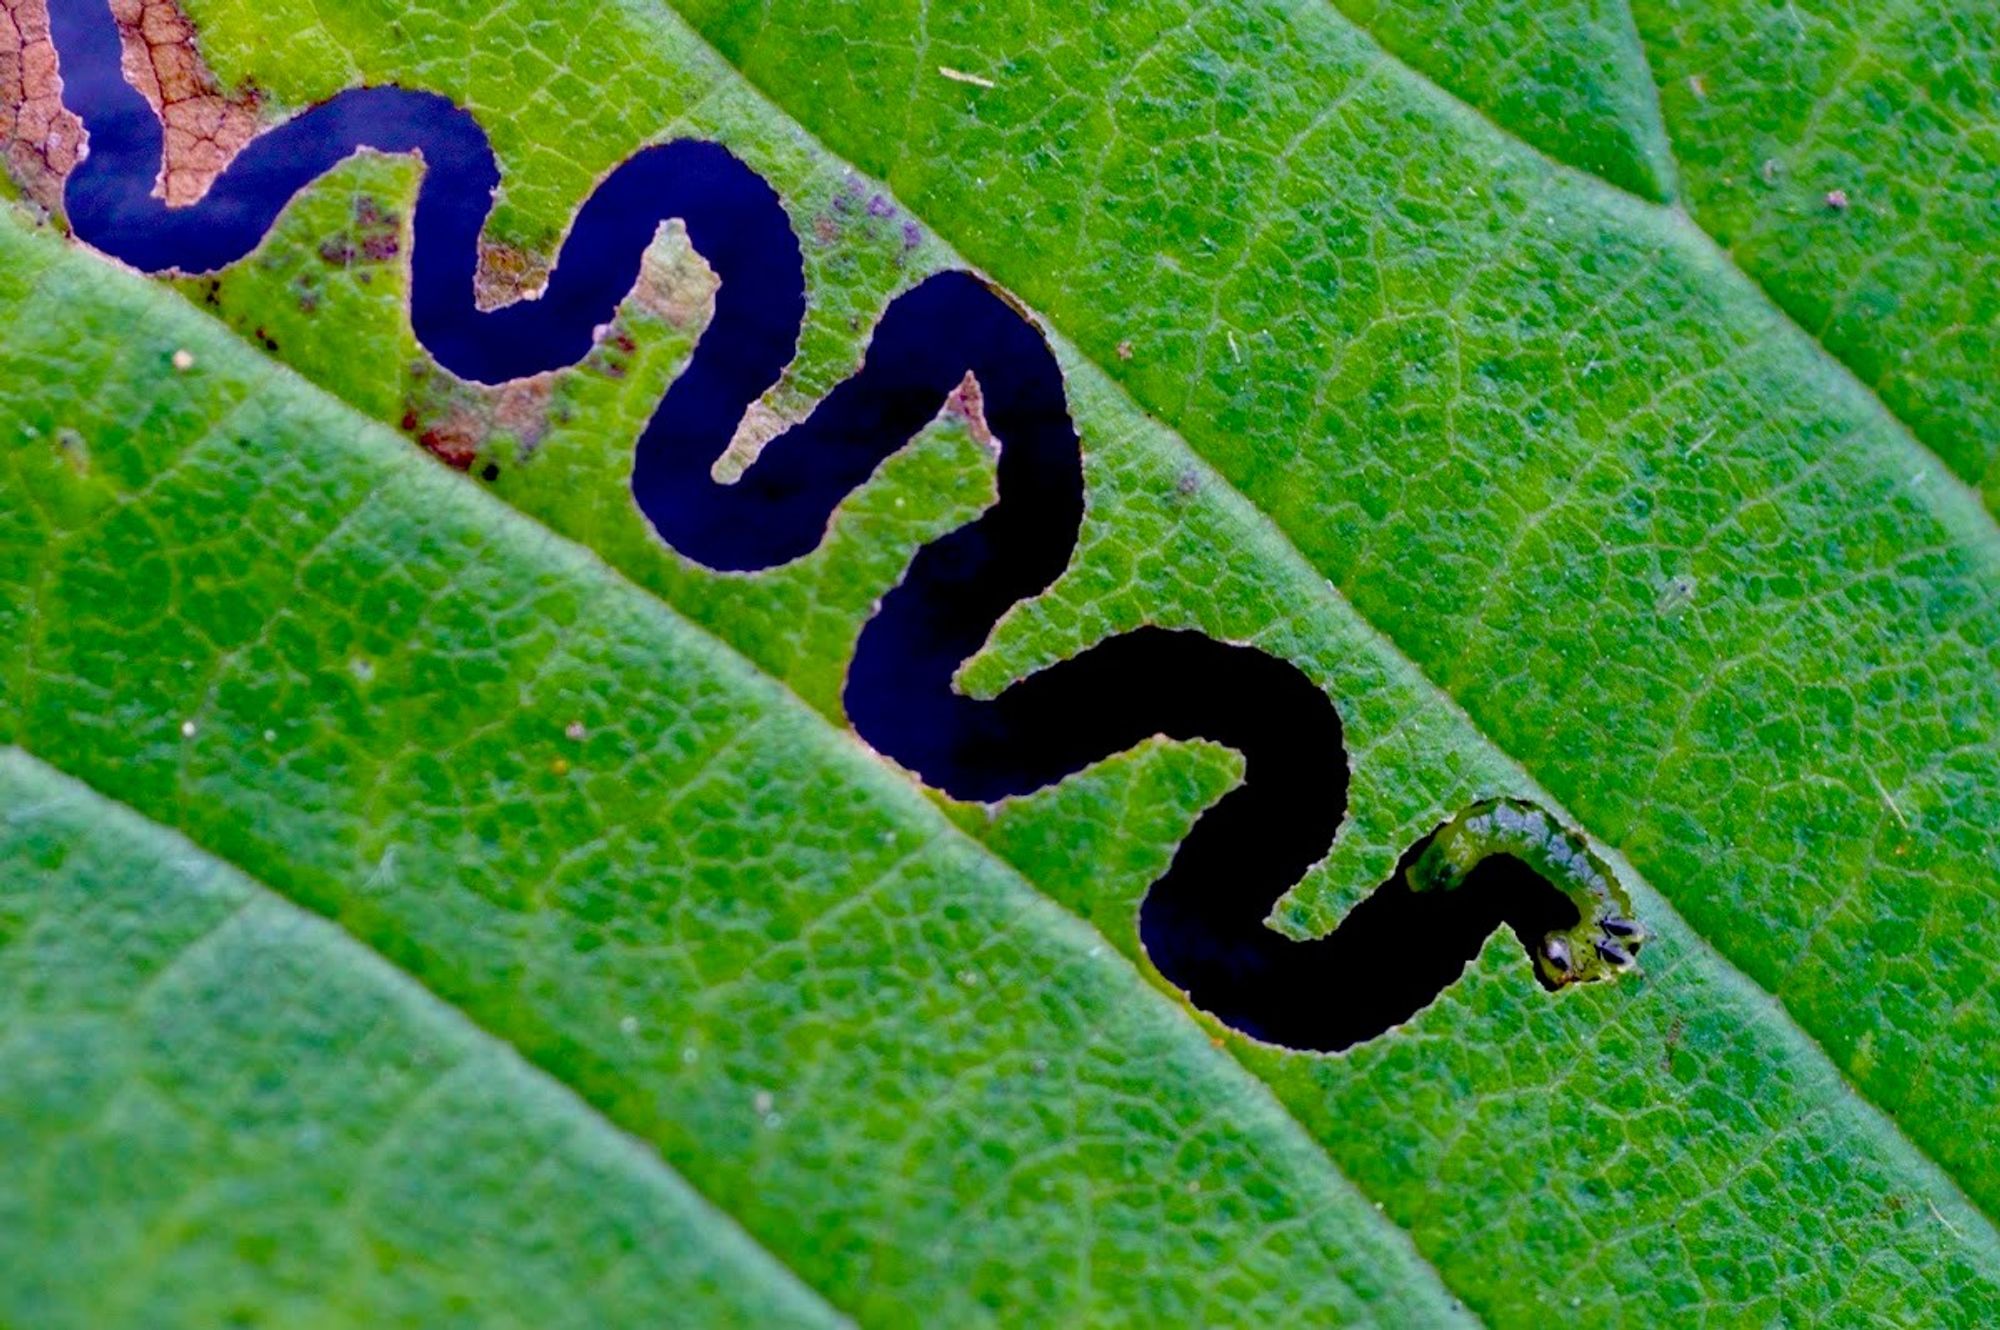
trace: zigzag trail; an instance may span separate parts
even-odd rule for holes
[[[1192,633],[1146,628],[1110,639],[983,702],[955,692],[952,675],[1009,607],[1044,590],[1069,564],[1084,511],[1081,455],[1058,364],[1038,329],[980,278],[958,271],[934,276],[896,298],[879,320],[862,367],[766,449],[738,483],[716,484],[710,472],[743,417],[792,360],[805,311],[803,256],[780,198],[758,174],[716,143],[677,140],[636,151],[584,201],[541,296],[482,312],[473,291],[478,245],[500,175],[488,138],[472,116],[439,95],[394,87],[351,89],[257,136],[194,205],[172,208],[155,195],[164,137],[155,114],[121,74],[118,32],[105,0],[52,0],[51,17],[68,107],[85,121],[90,151],[66,182],[65,207],[77,238],[144,271],[213,271],[249,254],[295,194],[359,148],[420,153],[426,165],[415,214],[411,316],[419,340],[449,372],[491,384],[567,366],[583,358],[634,282],[659,224],[674,217],[721,280],[712,323],[636,442],[632,487],[641,510],[670,547],[714,569],[751,571],[783,564],[817,548],[834,508],[957,396],[999,444],[999,500],[977,519],[924,546],[861,634],[843,698],[852,724],[871,746],[956,798],[985,801],[1033,791],[1156,734],[1221,743],[1245,757],[1245,781],[1202,815],[1142,904],[1140,933],[1153,964],[1198,1006],[1248,1035],[1297,1048],[1335,1050],[1375,1036],[1432,1001],[1503,921],[1529,946],[1547,986],[1615,973],[1637,933],[1613,876],[1537,811],[1480,805],[1412,849],[1399,872],[1322,940],[1295,943],[1264,925],[1269,908],[1329,847],[1346,811],[1348,775],[1340,718],[1328,696],[1289,661]]]

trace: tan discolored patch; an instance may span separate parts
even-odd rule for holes
[[[198,52],[194,26],[174,0],[110,0],[123,42],[123,67],[127,80],[148,99],[163,123],[165,147],[161,175],[155,189],[171,207],[197,202],[239,151],[250,142],[260,128],[260,95],[253,89],[226,96]]]
[[[487,312],[539,294],[546,286],[551,269],[548,261],[513,245],[481,239],[474,281],[475,304],[480,311]]]
[[[679,331],[688,332],[704,327],[712,316],[719,282],[712,268],[693,247],[683,222],[676,218],[662,224],[643,256],[632,296],[638,308]]]
[[[81,122],[62,105],[57,54],[50,35],[46,0],[0,0],[0,163],[29,199],[50,212],[59,208],[64,180],[79,158],[83,135]]]
[[[745,411],[728,446],[711,468],[711,477],[719,483],[732,484],[739,480],[770,442],[791,428],[797,421],[789,415],[778,411],[762,400],[751,404]]]

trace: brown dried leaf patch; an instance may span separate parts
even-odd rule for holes
[[[198,202],[236,154],[254,138],[261,125],[261,96],[254,88],[226,95],[199,53],[194,26],[175,0],[110,0],[123,42],[123,67],[127,80],[147,98],[163,122],[165,147],[162,171],[155,190],[173,207]]]
[[[64,180],[79,158],[83,134],[81,122],[63,106],[57,53],[50,35],[46,0],[0,0],[0,163],[30,200],[50,212],[59,210]]]

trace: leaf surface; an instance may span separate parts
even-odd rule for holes
[[[1006,621],[965,679],[981,692],[1140,622],[1188,626],[1288,655],[1329,689],[1348,727],[1354,808],[1332,855],[1274,916],[1300,936],[1328,929],[1416,837],[1474,798],[1509,793],[1561,808],[1618,859],[1659,938],[1642,983],[1545,996],[1498,943],[1411,1025],[1338,1058],[1296,1056],[1223,1035],[1143,981],[1135,903],[1194,814],[1234,776],[1213,750],[1152,746],[1000,810],[938,809],[836,732],[845,649],[911,548],[983,504],[991,472],[964,437],[940,426],[844,508],[823,551],[766,579],[716,578],[662,550],[624,497],[630,439],[700,328],[702,271],[670,235],[656,251],[688,300],[625,310],[632,359],[564,372],[545,430],[483,437],[518,519],[188,311],[44,239],[6,233],[8,488],[9,686],[5,736],[325,914],[653,1148],[832,1305],[865,1321],[1299,1320],[1443,1324],[1457,1301],[1484,1322],[1979,1324],[2000,1307],[1995,1082],[1996,532],[1939,459],[1972,482],[1989,366],[1991,221],[1942,185],[1895,240],[1926,259],[1881,290],[1951,293],[1936,324],[1913,295],[1880,329],[1935,414],[1786,294],[1895,263],[1882,234],[1851,226],[1830,253],[1800,237],[1863,211],[1766,211],[1735,240],[1726,121],[1688,113],[1673,82],[1743,57],[1697,20],[1581,7],[1461,13],[1452,51],[1517,36],[1520,69],[1422,57],[1412,18],[1346,6],[889,7],[505,3],[483,8],[193,3],[217,69],[295,107],[363,79],[439,89],[480,114],[507,173],[489,239],[545,257],[595,178],[645,140],[720,137],[777,185],[808,244],[810,326],[774,413],[795,413],[846,373],[887,297],[932,269],[974,261],[1027,300],[1053,331],[1087,452],[1090,515],[1070,574]],[[307,191],[260,254],[191,296],[369,415],[458,410],[413,377],[396,262],[366,284],[322,272],[317,249],[363,195],[406,217],[415,174],[364,159]],[[1990,118],[1993,81],[1965,83],[1989,34],[1910,5],[1884,24],[1908,50],[1956,52],[1898,95]],[[1725,81],[1785,141],[1791,81]],[[1874,170],[1896,155],[1880,128],[1840,140]],[[1550,102],[1532,68],[1576,69],[1577,102]],[[1688,212],[1642,201],[1680,179]]]
[[[336,929],[14,749],[0,752],[0,860],[9,866],[4,915],[5,1065],[0,1107],[10,1146],[0,1167],[7,1320],[39,1326],[243,1322],[592,1326],[623,1315],[676,1324],[840,1325],[841,1321],[645,1150]],[[407,1262],[432,1265],[439,1278],[400,1278]]]

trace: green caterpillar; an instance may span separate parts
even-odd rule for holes
[[[1634,967],[1637,953],[1649,936],[1634,918],[1630,898],[1613,871],[1585,842],[1531,802],[1498,797],[1472,805],[1444,824],[1406,871],[1411,888],[1420,891],[1456,889],[1480,862],[1498,854],[1513,857],[1537,872],[1576,904],[1581,921],[1571,929],[1548,932],[1534,946],[1536,965],[1550,988],[1610,979]]]

